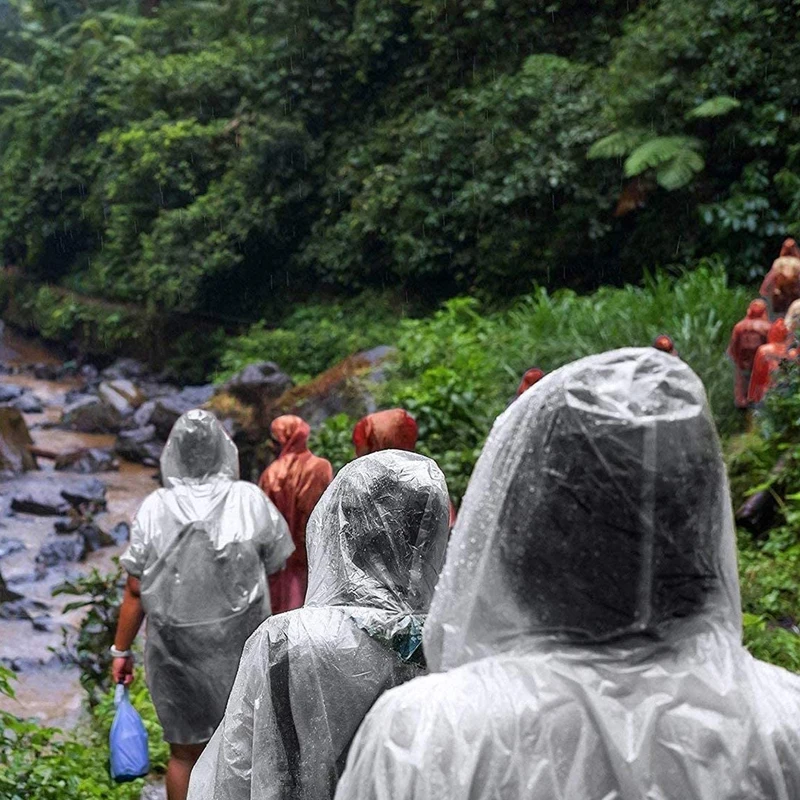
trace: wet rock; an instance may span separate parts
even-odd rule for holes
[[[83,522],[81,517],[75,514],[67,518],[57,520],[54,525],[54,529],[57,534],[62,534],[74,532],[78,530]]]
[[[146,366],[140,361],[130,358],[120,358],[107,368],[100,373],[101,377],[105,380],[126,379],[135,379],[144,376],[148,371]]]
[[[90,505],[96,508],[104,508],[106,505],[106,487],[104,483],[95,478],[89,478],[67,486],[61,489],[61,495],[76,509],[82,506]]]
[[[119,379],[101,383],[98,388],[98,395],[104,402],[113,407],[122,418],[132,416],[134,412],[146,399],[134,383],[125,379]]]
[[[87,433],[116,433],[121,429],[123,421],[123,415],[116,409],[98,397],[90,396],[85,396],[69,405],[64,409],[61,422],[62,426],[72,430]]]
[[[0,470],[7,470],[14,473],[18,473],[28,470],[35,470],[37,466],[35,458],[30,452],[28,448],[34,444],[21,412],[17,409],[6,407],[0,407]]]
[[[36,558],[36,562],[48,567],[52,567],[64,563],[76,562],[84,560],[87,553],[87,546],[84,537],[79,533],[74,533],[47,540],[42,546]]]
[[[0,618],[8,620],[27,620],[32,621],[36,619],[40,620],[49,617],[49,614],[42,613],[47,611],[47,605],[41,602],[18,595],[17,599],[0,603]]]
[[[149,417],[145,424],[155,426],[156,432],[160,438],[166,440],[174,424],[182,414],[192,409],[202,406],[210,400],[213,395],[214,390],[212,386],[201,386],[199,387],[187,387],[176,394],[155,399],[149,413]]]
[[[35,483],[24,483],[15,488],[11,501],[11,510],[15,512],[27,513],[39,516],[65,516],[69,511],[70,505],[62,495],[57,484],[37,482]]]
[[[156,400],[147,400],[137,409],[133,417],[133,422],[136,428],[142,428],[147,426],[150,424],[150,420],[156,405]]]
[[[0,403],[8,403],[19,398],[23,395],[24,391],[22,387],[14,384],[0,384]]]
[[[87,552],[94,552],[108,546],[112,546],[117,543],[112,536],[104,531],[94,523],[89,522],[81,524],[77,530],[77,534],[83,537],[86,547]]]
[[[219,390],[229,393],[243,402],[257,406],[275,400],[292,387],[293,382],[287,374],[281,371],[277,363],[265,361],[260,363],[249,365],[222,385]]]
[[[148,425],[141,428],[122,431],[117,438],[114,449],[115,453],[126,460],[148,466],[158,466],[160,457],[165,443],[157,437],[155,425]]]
[[[79,369],[79,375],[88,383],[96,382],[99,378],[99,371],[93,364],[85,364]]]
[[[56,470],[87,474],[92,473],[116,471],[119,469],[119,463],[110,450],[95,448],[88,448],[59,455],[55,460],[54,466]]]
[[[44,409],[42,402],[37,396],[32,393],[25,393],[9,403],[10,406],[24,413],[35,414],[42,413]]]
[[[4,604],[16,601],[21,599],[22,595],[8,588],[8,587],[2,573],[0,573],[0,604]]]
[[[41,380],[54,381],[62,377],[63,369],[60,364],[54,364],[50,363],[46,364],[41,363],[34,365],[33,370],[32,370],[35,377]]]
[[[130,535],[130,526],[124,522],[120,522],[111,529],[108,534],[112,539],[114,544],[118,546],[122,545],[129,541]]]
[[[2,536],[0,539],[0,559],[2,559],[9,555],[25,550],[26,546],[20,539],[11,537]]]

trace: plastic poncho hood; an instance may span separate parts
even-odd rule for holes
[[[184,413],[173,426],[160,459],[161,476],[164,486],[170,487],[182,482],[190,481],[199,483],[206,482],[213,477],[222,477],[232,480],[239,480],[238,450],[215,416],[201,408]]]
[[[306,538],[309,566],[309,581],[306,606],[345,606],[378,609],[389,628],[403,620],[425,614],[430,604],[447,544],[449,501],[444,476],[434,462],[425,456],[398,450],[387,450],[359,458],[342,469],[323,495],[309,520]]]
[[[624,349],[580,360],[545,377],[498,418],[472,476],[425,631],[425,649],[431,669],[447,669],[512,647],[534,650],[546,641],[599,642],[646,637],[664,640],[689,626],[713,626],[740,636],[740,610],[733,521],[723,460],[702,384],[686,363],[653,349]]]

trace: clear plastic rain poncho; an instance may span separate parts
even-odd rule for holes
[[[753,659],[742,646],[734,530],[724,462],[701,382],[683,361],[652,349],[624,349],[580,360],[545,377],[498,418],[472,476],[425,630],[425,651],[432,670],[451,670],[419,679],[386,694],[371,711],[355,739],[336,796],[339,800],[690,800],[796,800],[800,795],[800,677]]]
[[[222,717],[245,641],[270,613],[266,575],[280,569],[294,548],[285,520],[257,486],[238,480],[238,451],[214,416],[200,409],[185,413],[174,426],[160,460],[163,487],[146,498],[133,521],[129,548],[120,560],[129,573],[141,579],[141,598],[147,621],[144,670],[166,741],[183,744],[207,742]]]
[[[382,692],[423,673],[420,656],[421,630],[444,557],[448,536],[448,495],[444,476],[432,460],[418,454],[389,450],[362,457],[341,469],[310,517],[306,536],[310,580],[305,607],[272,617],[248,640],[224,719],[192,773],[189,800],[321,800],[332,797],[352,738],[366,713]]]

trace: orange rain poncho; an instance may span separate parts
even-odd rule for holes
[[[525,372],[518,387],[516,395],[517,397],[521,396],[524,392],[543,378],[545,374],[544,371],[538,368],[534,367]]]
[[[298,416],[286,415],[276,418],[271,424],[271,435],[281,446],[280,456],[261,474],[259,485],[280,511],[287,521],[295,547],[294,553],[288,558],[285,568],[270,577],[269,582],[273,613],[280,613],[301,607],[304,602],[308,578],[308,571],[305,538],[306,525],[312,511],[333,477],[331,464],[325,459],[313,455],[306,444],[311,431],[309,425]]]
[[[408,412],[400,408],[396,408],[371,414],[361,419],[356,425],[353,432],[353,442],[357,457],[388,449],[395,449],[409,451],[414,451],[418,435],[418,428],[415,420]]]
[[[790,356],[790,337],[783,318],[778,318],[771,326],[768,336],[767,343],[758,348],[754,360],[747,398],[749,403],[757,403],[762,401],[770,386],[772,374],[779,366],[782,360]]]
[[[766,343],[771,327],[767,316],[768,310],[765,300],[758,299],[751,302],[748,309],[746,317],[737,323],[733,329],[727,353],[736,368],[734,391],[735,404],[737,408],[746,408],[748,404],[747,395],[756,354],[759,348]]]
[[[759,294],[769,302],[773,315],[778,314],[783,315],[794,300],[800,298],[800,249],[794,239],[787,238],[783,244],[778,258],[773,263],[762,283]]]

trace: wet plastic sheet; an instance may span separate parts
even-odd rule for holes
[[[360,458],[341,470],[310,517],[307,533],[309,588],[305,607],[271,618],[248,640],[224,719],[192,773],[189,800],[321,800],[332,797],[353,734],[379,694],[424,672],[420,662],[420,634],[443,560],[448,536],[448,497],[444,477],[433,461],[418,454],[389,450]]]
[[[800,678],[754,659],[743,649],[733,521],[723,459],[701,382],[684,362],[654,350],[626,349],[584,359],[547,376],[498,418],[471,480],[423,636],[430,668],[439,671],[386,693],[368,715],[354,741],[336,796],[338,800],[495,800],[571,798],[621,800],[692,798],[696,800],[789,800],[800,797]]]
[[[192,410],[176,422],[162,457],[162,478],[167,486],[145,499],[133,522],[130,546],[120,561],[130,574],[141,577],[141,597],[148,624],[145,652],[146,676],[167,741],[185,744],[207,742],[222,717],[245,640],[271,612],[266,575],[280,569],[293,549],[286,521],[258,487],[238,480],[238,455],[235,447],[212,414]]]

